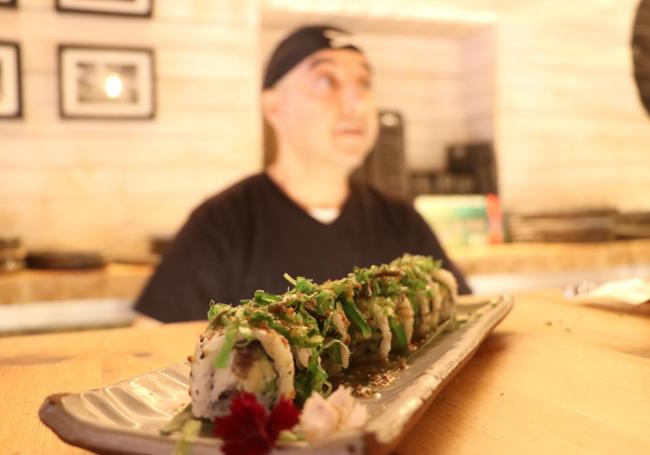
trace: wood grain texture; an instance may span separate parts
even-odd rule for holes
[[[21,1],[19,10],[0,14],[0,39],[13,39],[22,42],[25,115],[23,121],[3,122],[0,126],[0,235],[20,235],[29,247],[41,247],[104,248],[118,254],[146,254],[148,234],[173,233],[197,204],[232,182],[259,169],[261,161],[258,102],[258,2],[254,0],[193,1],[179,2],[168,0],[156,1],[152,19],[140,19],[56,12],[53,3],[36,0]],[[148,47],[156,51],[157,117],[149,122],[60,120],[58,110],[56,47],[65,43]]]
[[[545,453],[601,454],[610,453],[643,454],[650,449],[648,406],[650,402],[650,313],[645,306],[625,311],[573,304],[564,300],[558,290],[515,295],[515,309],[483,344],[474,358],[443,391],[398,448],[399,454]],[[5,406],[3,424],[0,428],[0,449],[5,453],[83,453],[64,444],[38,421],[37,411],[46,395],[63,391],[74,392],[105,385],[173,363],[189,353],[205,323],[184,323],[151,328],[114,330],[0,339],[0,398]]]
[[[40,270],[26,270],[14,273],[0,275],[0,304],[51,301],[74,299],[109,298],[124,298],[133,299],[137,297],[152,272],[153,267],[149,265],[110,264],[103,269],[80,271]]]

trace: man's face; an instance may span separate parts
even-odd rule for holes
[[[363,55],[355,51],[338,49],[326,49],[317,52],[305,59],[280,80],[274,89],[275,102],[273,112],[266,115],[278,135],[278,142],[295,150],[300,158],[342,167],[349,172],[361,164],[376,140],[378,129],[377,111],[371,88],[371,72],[367,61]]]

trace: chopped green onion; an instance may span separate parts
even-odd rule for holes
[[[284,430],[279,433],[278,437],[278,441],[283,442],[296,442],[304,439],[304,437],[300,437],[295,433],[289,430]]]
[[[342,358],[343,354],[341,353],[345,350],[348,351],[349,356],[349,348],[341,341],[337,339],[332,339],[323,346],[323,349],[326,350],[335,345],[337,345],[336,348],[331,351],[333,354],[335,362],[340,365],[343,363]]]
[[[191,403],[189,403],[179,412],[173,416],[174,417],[159,430],[162,435],[168,435],[181,430],[187,421],[194,418],[192,411]]]
[[[298,277],[295,284],[296,290],[303,293],[308,294],[306,293],[311,293],[313,289],[313,284],[310,280],[303,277]]]
[[[347,317],[355,323],[361,331],[364,338],[368,338],[372,335],[372,331],[359,311],[355,304],[347,299],[344,299],[342,302],[343,309]]]
[[[215,369],[225,368],[228,364],[230,357],[231,352],[235,342],[237,330],[235,328],[230,330],[226,331],[223,344],[218,353],[215,357],[213,365]]]
[[[398,350],[405,350],[408,346],[407,340],[403,326],[398,322],[397,318],[393,317],[389,317],[389,325],[392,332],[394,336],[393,340],[394,340]]]
[[[309,362],[308,369],[311,374],[311,390],[316,391],[326,396],[330,393],[332,386],[327,380],[328,376],[324,369],[321,366],[319,362],[319,350],[313,347]],[[325,387],[325,392],[323,389]]]
[[[210,302],[210,307],[208,311],[208,320],[211,322],[219,316],[232,308],[230,305],[220,303],[216,303],[213,301]]]
[[[191,452],[191,444],[195,441],[201,430],[202,424],[201,420],[195,419],[190,419],[184,423],[181,432],[181,437],[173,452],[174,455],[189,455]]]
[[[296,286],[296,280],[289,275],[288,273],[284,273],[283,277],[290,283],[294,286]]]
[[[265,304],[275,303],[281,300],[281,296],[273,294],[267,293],[262,290],[256,290],[254,294],[254,299],[256,303],[267,303]]]

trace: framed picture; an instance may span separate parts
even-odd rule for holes
[[[85,13],[145,17],[151,17],[153,8],[153,0],[56,0],[56,7],[58,11],[64,12]]]
[[[0,0],[0,7],[16,8],[17,6],[17,0]]]
[[[22,117],[22,100],[21,77],[20,47],[18,43],[12,42],[4,42],[0,41],[0,118],[18,118]]]
[[[90,119],[151,119],[155,117],[155,81],[154,54],[151,49],[69,45],[59,45],[59,88],[60,114],[63,118]]]

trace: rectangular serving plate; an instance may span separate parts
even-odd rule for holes
[[[376,390],[376,397],[361,400],[367,406],[370,417],[365,429],[338,433],[325,439],[312,443],[296,443],[281,445],[273,452],[287,455],[300,454],[338,454],[387,453],[393,450],[442,389],[469,360],[489,333],[512,310],[513,300],[508,294],[491,297],[466,296],[461,298],[458,307],[458,318],[465,321],[454,331],[444,333],[426,343],[407,359],[407,368],[401,371],[392,384]],[[178,435],[162,436],[159,430],[188,403],[189,363],[182,362],[105,387],[72,394],[58,394],[47,397],[39,412],[41,420],[65,442],[100,453],[113,454],[147,454],[172,453],[178,442]],[[192,445],[192,455],[220,454],[220,442],[217,438],[199,437]]]

